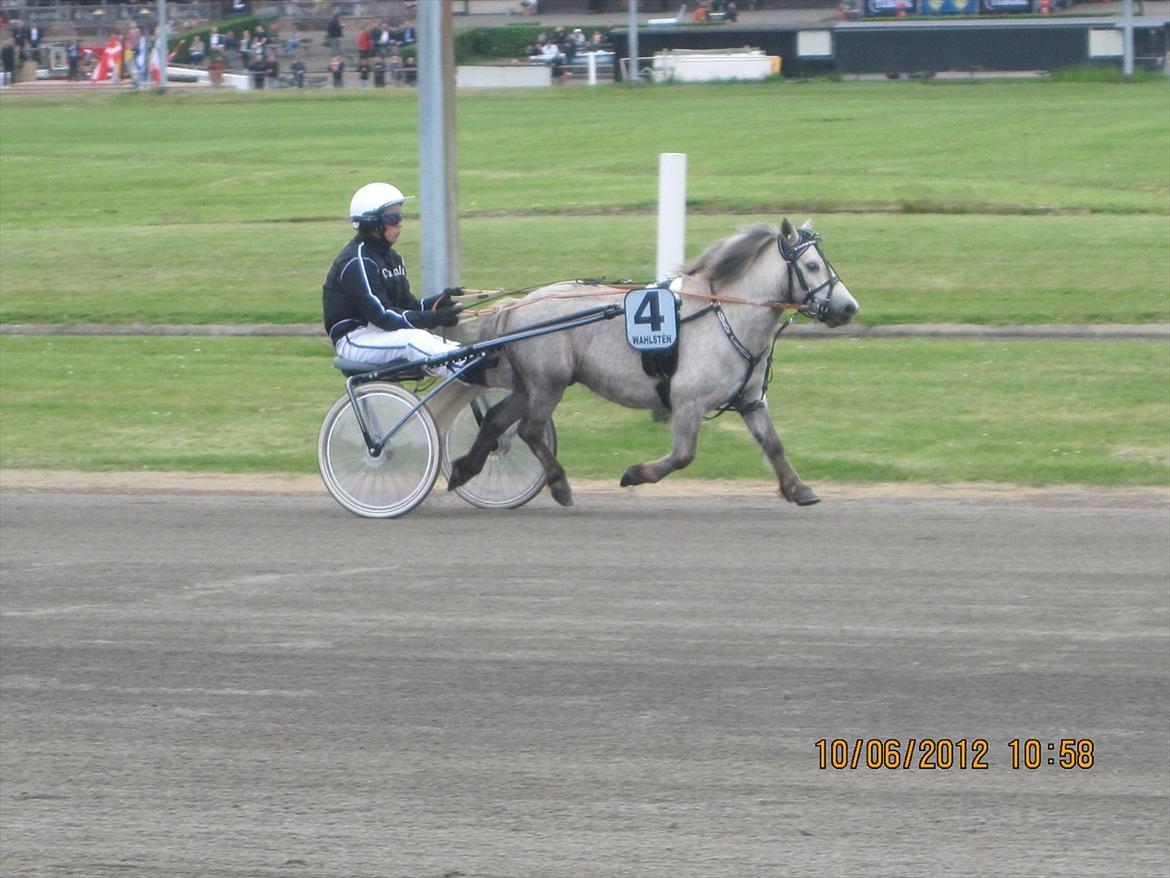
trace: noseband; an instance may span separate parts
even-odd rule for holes
[[[811,229],[802,228],[797,230],[799,240],[794,244],[789,243],[782,233],[777,236],[778,249],[787,266],[787,301],[792,304],[797,304],[794,295],[794,277],[805,294],[798,312],[824,323],[830,315],[831,299],[835,286],[841,281],[831,264],[817,246],[822,237]],[[815,249],[825,265],[828,275],[825,281],[814,287],[810,287],[800,266],[800,259],[810,248]],[[818,301],[816,297],[818,293],[827,287],[828,291],[825,297]]]

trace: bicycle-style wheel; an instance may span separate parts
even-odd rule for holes
[[[378,456],[370,454],[348,395],[343,395],[331,408],[321,427],[318,444],[319,468],[327,489],[342,506],[361,517],[390,518],[404,515],[424,500],[436,481],[441,453],[437,428],[430,413],[423,407],[414,412],[388,440]],[[371,436],[378,438],[401,421],[418,401],[411,393],[393,384],[374,382],[359,387],[355,394]]]
[[[465,484],[455,489],[455,493],[472,505],[482,508],[517,508],[535,497],[545,485],[545,475],[542,465],[518,434],[516,424],[500,437],[496,449],[489,453],[482,471]],[[487,388],[455,414],[442,437],[442,465],[444,476],[449,478],[453,462],[470,449],[478,432],[484,413],[508,394],[507,389]],[[555,455],[557,444],[555,428],[550,418],[544,440]]]

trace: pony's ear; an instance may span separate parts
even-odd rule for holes
[[[813,231],[812,221],[811,218],[805,221],[801,226],[801,230]]]
[[[796,243],[799,237],[797,232],[786,216],[782,221],[780,229],[781,235],[785,240],[791,243]]]

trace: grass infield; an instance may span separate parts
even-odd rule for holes
[[[688,153],[688,257],[747,222],[813,217],[829,256],[862,304],[862,323],[947,322],[1008,323],[1167,322],[1170,310],[1170,85],[1158,80],[1131,84],[1059,82],[895,83],[820,82],[461,93],[457,111],[463,281],[467,286],[514,288],[573,276],[648,279],[654,267],[658,153]],[[378,176],[418,192],[417,94],[405,91],[238,94],[195,93],[0,97],[0,322],[303,323],[319,320],[320,280],[349,233],[342,217],[353,189]],[[782,342],[770,401],[797,468],[809,479],[1016,482],[1022,484],[1165,485],[1170,465],[1170,368],[1164,343],[914,341]],[[3,337],[0,341],[0,466],[311,473],[317,426],[340,387],[324,339]],[[663,454],[667,428],[573,388],[556,415],[570,475],[615,479],[627,464]],[[706,424],[690,476],[770,479],[761,456],[734,414]],[[401,247],[420,289],[419,224],[408,222]]]
[[[1082,484],[1121,486],[1170,484],[1169,401],[1170,348],[1153,342],[971,341],[854,339],[839,341],[780,341],[769,402],[792,462],[805,478],[849,481],[1010,482],[1025,485]],[[197,337],[1,337],[0,466],[70,469],[314,473],[316,434],[326,410],[344,388],[328,364],[332,353],[325,340]],[[561,459],[571,476],[616,480],[627,465],[663,455],[670,445],[669,429],[642,411],[623,410],[574,385],[556,412]],[[762,455],[737,415],[728,414],[703,425],[698,456],[685,477],[772,479]]]

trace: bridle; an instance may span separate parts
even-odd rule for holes
[[[825,323],[831,312],[831,299],[836,285],[841,281],[832,265],[820,250],[818,245],[822,237],[810,228],[797,229],[798,238],[795,243],[790,243],[781,232],[777,238],[778,249],[787,266],[787,303],[795,305],[799,304],[798,313]],[[825,266],[828,276],[823,282],[814,287],[810,287],[800,266],[800,259],[810,249],[815,249]],[[804,294],[803,300],[798,303],[795,298],[794,278],[799,285]],[[820,291],[827,288],[829,292],[819,301],[816,296]]]

